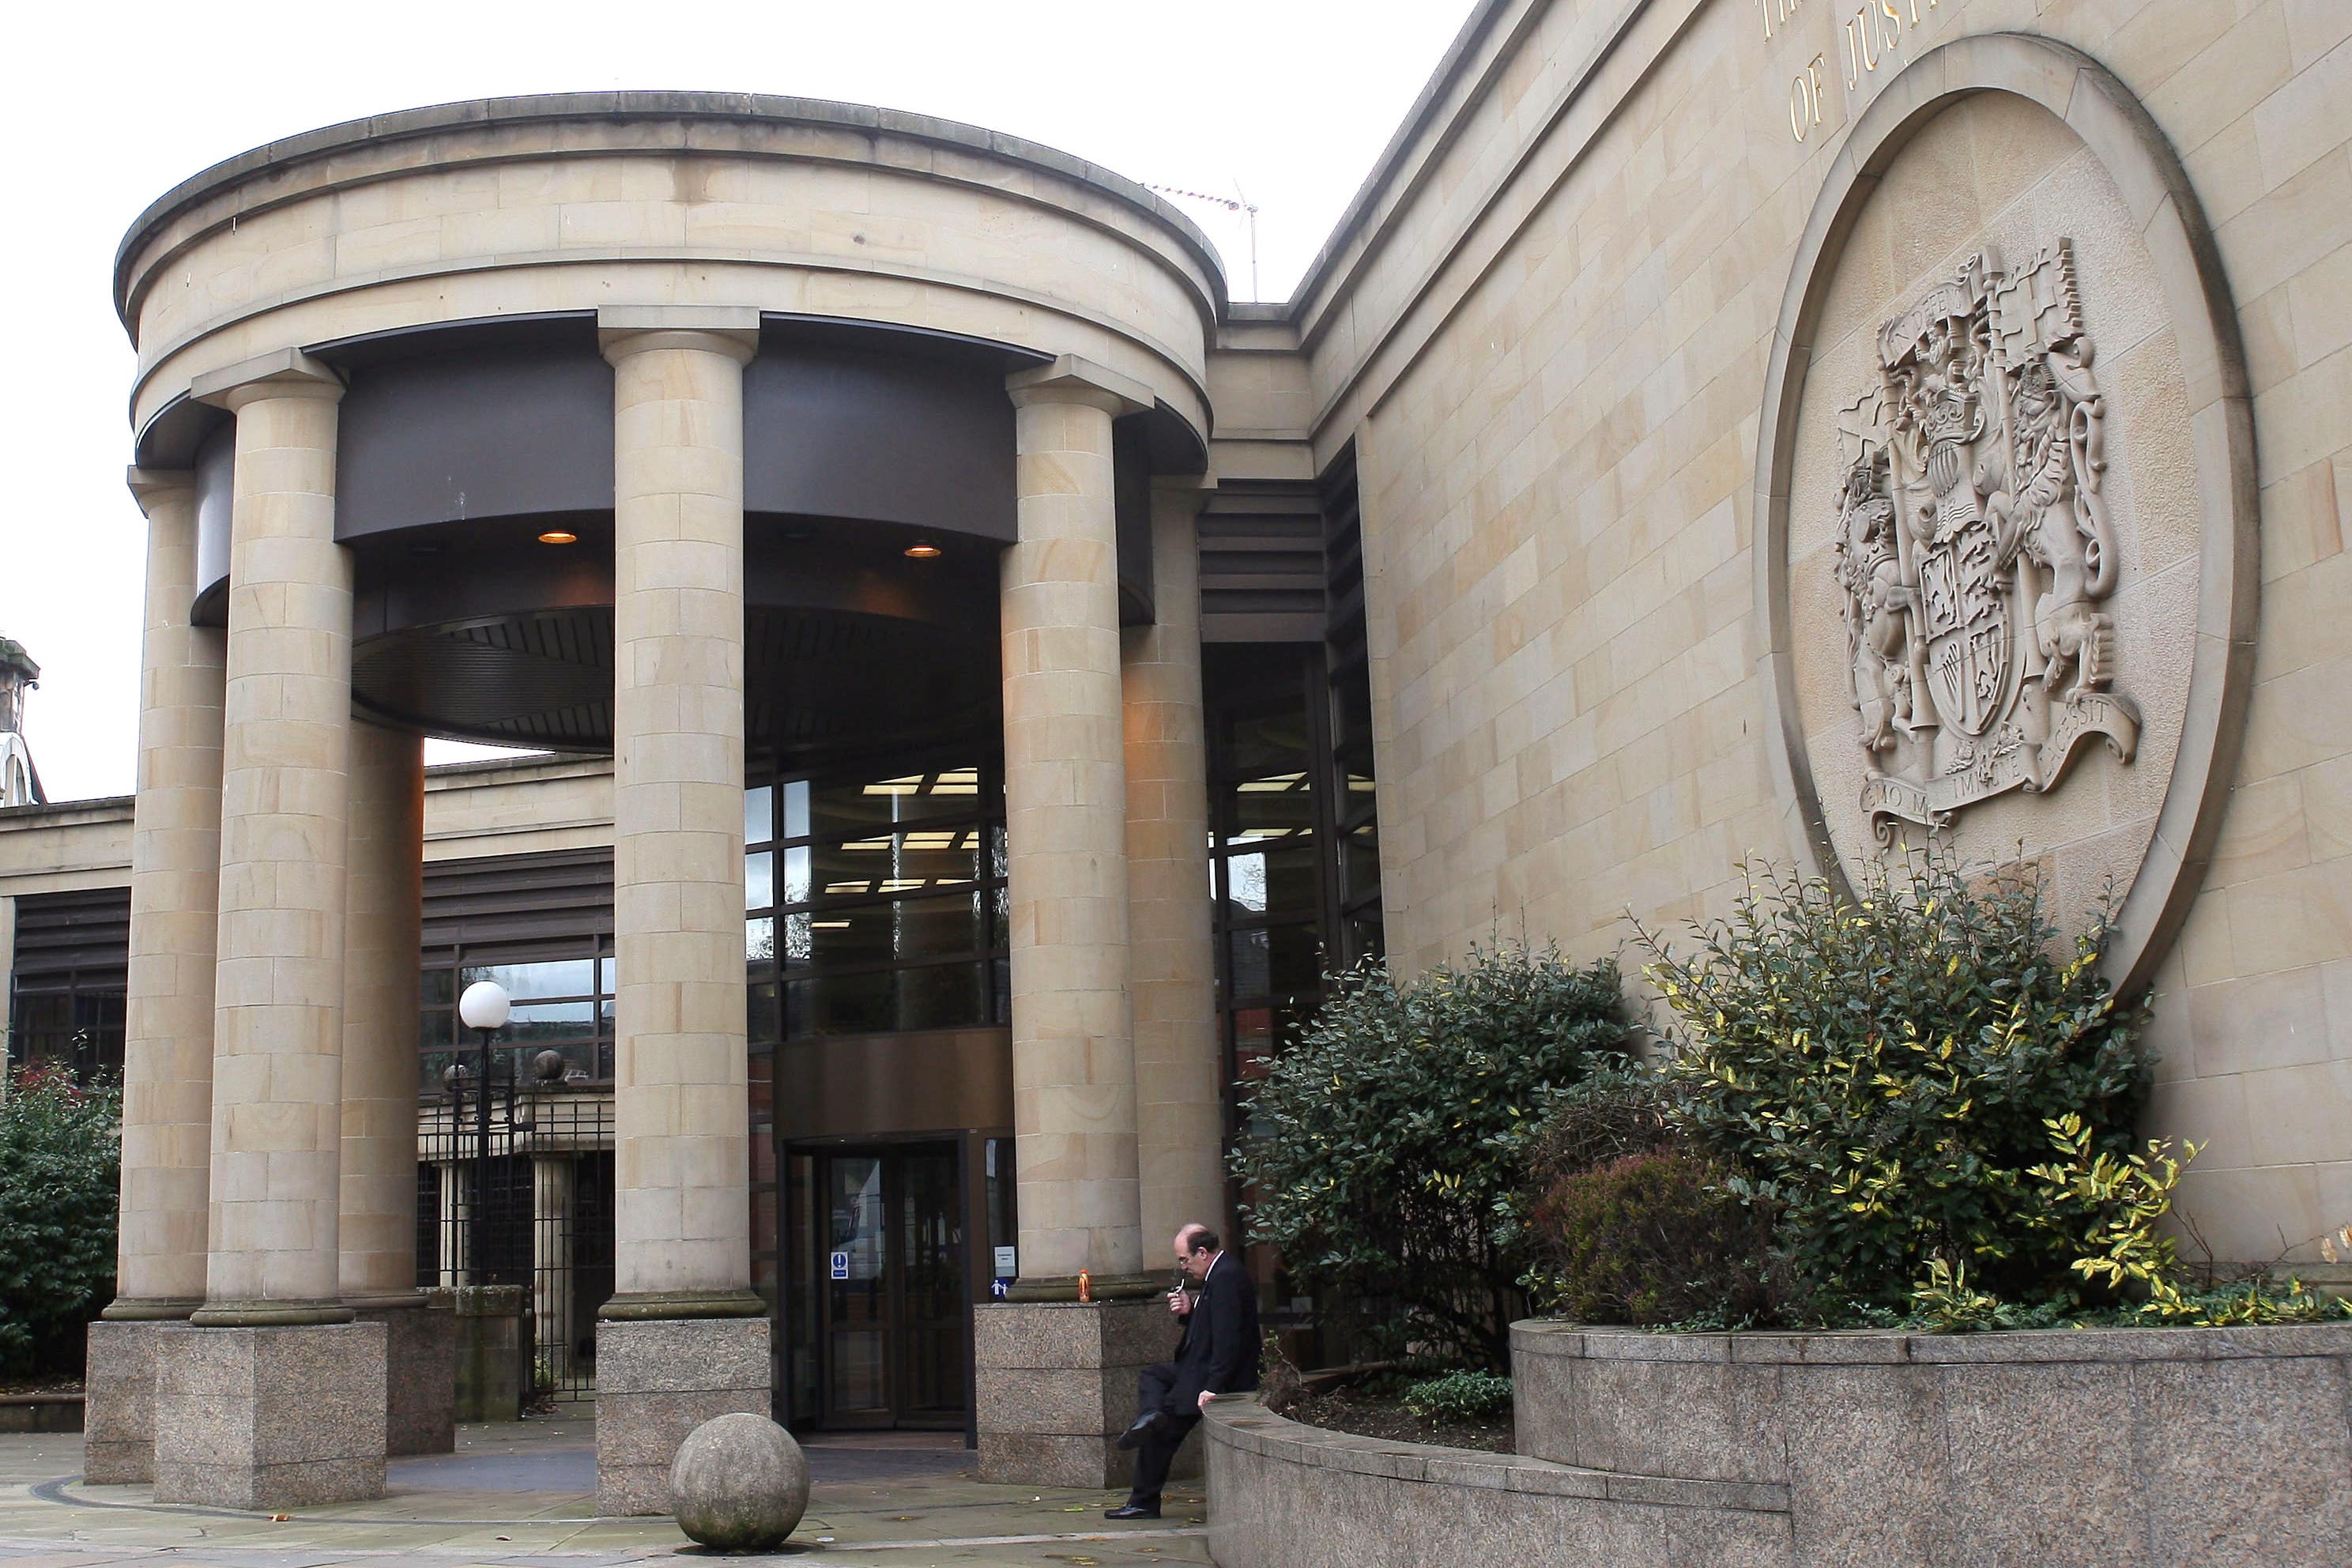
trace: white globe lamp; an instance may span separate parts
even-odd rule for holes
[[[480,1031],[494,1031],[504,1026],[509,1017],[511,1004],[508,992],[495,981],[482,980],[468,985],[459,999],[458,1009],[460,1020],[466,1027]]]

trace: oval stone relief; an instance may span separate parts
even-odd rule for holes
[[[1875,104],[1853,132],[1859,175],[1832,174],[1789,289],[1759,455],[1759,584],[1786,763],[1782,783],[1815,868],[1854,882],[1867,861],[1933,840],[1974,862],[2035,862],[2067,918],[2107,896],[2124,911],[2118,977],[2142,982],[2193,894],[2199,837],[2219,821],[2212,765],[2230,733],[2197,689],[2219,683],[2206,577],[2240,569],[2230,444],[2200,449],[2199,405],[2221,401],[2183,368],[2213,357],[2213,321],[2200,309],[2181,321],[2179,268],[2132,197],[2146,177],[2073,124],[2030,91],[1968,90],[1956,76],[1938,98]],[[1981,67],[2053,47],[2007,37],[1969,40]],[[2124,157],[2161,166],[2169,151],[2127,134]],[[1936,62],[1958,71],[1969,48]]]

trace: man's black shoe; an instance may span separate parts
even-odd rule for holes
[[[1104,1510],[1104,1518],[1110,1520],[1155,1520],[1160,1518],[1160,1510],[1156,1506],[1145,1506],[1131,1502]]]
[[[1155,1429],[1160,1419],[1160,1414],[1157,1409],[1141,1414],[1117,1439],[1116,1446],[1122,1450],[1131,1450],[1139,1447],[1146,1435]]]

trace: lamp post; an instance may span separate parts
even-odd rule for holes
[[[457,1001],[457,1020],[483,1038],[479,1069],[475,1074],[475,1100],[473,1103],[473,1155],[476,1163],[489,1160],[489,1040],[506,1026],[506,1016],[516,1007],[497,980],[476,980]],[[487,1173],[480,1173],[480,1180],[487,1180]]]
[[[490,1075],[492,1038],[509,1018],[511,1005],[508,992],[495,981],[482,980],[467,986],[458,1002],[460,1023],[478,1033],[478,1044],[475,1114],[477,1134],[473,1178],[473,1198],[468,1227],[473,1233],[461,1251],[468,1256],[477,1282],[489,1265],[486,1238],[488,1190],[488,1153],[490,1127]]]

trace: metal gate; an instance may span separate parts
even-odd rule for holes
[[[522,1407],[593,1398],[594,1316],[614,1288],[613,1111],[610,1088],[591,1085],[555,1051],[492,1045],[471,1049],[444,1073],[440,1094],[422,1100],[419,1120],[418,1282],[425,1288],[507,1287],[518,1292],[517,1381]]]

